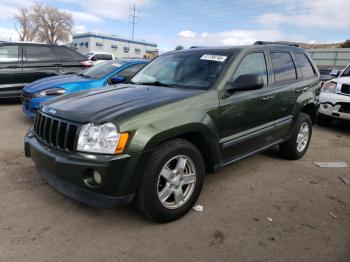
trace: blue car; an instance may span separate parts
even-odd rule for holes
[[[149,62],[149,60],[123,59],[117,59],[119,60],[107,61],[99,64],[84,71],[79,74],[73,74],[58,76],[44,78],[36,81],[24,87],[22,94],[22,109],[25,114],[30,117],[35,117],[36,113],[39,108],[41,103],[65,94],[69,94],[89,89],[103,87],[109,85],[117,84],[123,82],[132,76]]]

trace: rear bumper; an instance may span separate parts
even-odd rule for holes
[[[39,142],[30,130],[25,138],[25,155],[33,160],[40,175],[54,188],[65,195],[78,201],[91,206],[102,208],[109,208],[128,204],[133,200],[140,176],[138,169],[140,160],[145,155],[142,153],[129,155],[125,154],[117,156],[96,155],[73,153],[68,153],[64,151],[53,149]],[[91,169],[99,172],[102,178],[102,183],[98,186],[91,187],[85,183],[87,175],[91,173]]]
[[[321,93],[320,98],[320,104],[319,113],[323,115],[338,119],[350,120],[350,96],[343,95],[339,94],[327,93]]]

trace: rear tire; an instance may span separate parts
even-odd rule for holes
[[[199,196],[202,188],[205,171],[205,167],[203,158],[199,150],[192,144],[188,141],[183,139],[174,139],[161,144],[154,152],[151,156],[141,179],[134,202],[135,207],[144,215],[158,222],[167,222],[175,220],[183,216],[193,207]]]
[[[309,115],[304,113],[300,113],[299,117],[291,138],[287,141],[279,145],[279,150],[281,155],[286,159],[295,160],[300,159],[304,155],[307,150],[311,140],[312,132],[312,121]]]

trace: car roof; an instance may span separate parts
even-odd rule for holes
[[[165,54],[167,54],[171,53],[194,52],[199,51],[203,52],[218,51],[224,51],[230,53],[236,53],[237,51],[244,50],[248,51],[261,50],[281,50],[285,51],[292,50],[296,52],[305,52],[304,48],[299,48],[299,47],[281,44],[259,44],[255,45],[251,45],[231,46],[214,46],[212,47],[198,46],[187,49],[176,51],[172,51]]]

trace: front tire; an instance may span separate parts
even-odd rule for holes
[[[312,132],[312,121],[309,115],[304,113],[300,113],[299,117],[291,138],[287,141],[279,145],[279,150],[281,155],[286,159],[295,160],[300,159],[304,155],[308,148],[311,140]]]
[[[200,194],[202,188],[205,171],[205,167],[203,157],[197,148],[192,144],[186,140],[182,139],[175,139],[166,142],[159,146],[150,157],[148,164],[142,177],[140,182],[134,203],[137,209],[146,216],[158,222],[167,222],[175,220],[183,216],[190,210],[197,200]]]

